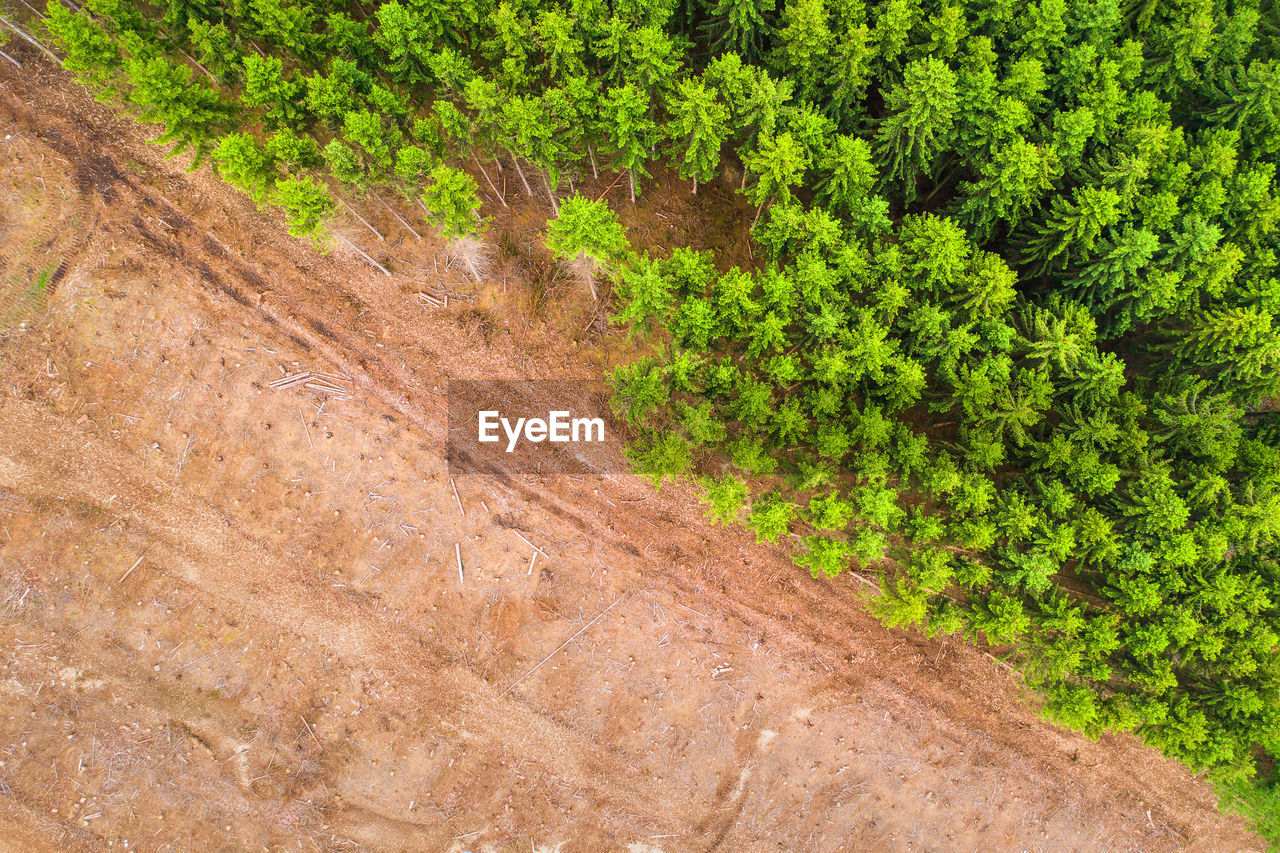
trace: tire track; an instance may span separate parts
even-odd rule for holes
[[[744,557],[727,557],[741,576],[692,568],[695,554],[721,562],[748,538],[738,533],[709,533],[704,525],[682,525],[671,520],[690,516],[691,491],[675,488],[640,504],[624,503],[601,522],[574,508],[598,500],[588,487],[565,487],[559,492],[504,468],[488,467],[485,472],[493,484],[584,535],[641,572],[665,585],[676,601],[698,598],[728,617],[750,626],[787,654],[828,672],[829,691],[838,701],[856,694],[869,680],[905,695],[903,710],[926,714],[914,727],[957,740],[973,731],[1005,750],[1028,757],[1052,777],[1058,757],[1050,749],[1028,743],[1036,737],[1009,721],[992,720],[991,689],[1006,696],[1018,690],[1007,680],[998,680],[976,651],[967,648],[949,655],[945,679],[891,661],[871,671],[848,660],[851,644],[889,660],[904,643],[910,653],[932,658],[942,644],[880,630],[840,586],[810,581],[786,564],[776,549],[756,549]],[[332,325],[314,305],[316,292],[301,281],[309,275],[295,264],[266,274],[255,263],[236,254],[160,193],[118,168],[113,159],[129,156],[126,137],[108,137],[73,110],[27,108],[18,92],[39,93],[32,82],[1,71],[0,104],[15,123],[72,163],[74,183],[91,205],[135,211],[129,221],[139,240],[158,257],[184,269],[233,317],[257,326],[266,336],[280,336],[328,369],[347,373],[372,406],[443,454],[444,398],[401,369],[359,335]],[[182,176],[171,191],[185,198],[202,196],[196,180]],[[600,482],[600,492],[620,499],[628,479]],[[1112,784],[1134,786],[1126,768],[1119,765],[1108,772]],[[710,817],[707,822],[717,828],[712,843],[723,842],[732,826]],[[263,225],[255,225],[256,235],[266,247],[281,239]],[[975,686],[953,694],[954,681],[973,676],[983,679]],[[324,279],[335,291],[354,296],[336,273]],[[634,544],[658,538],[657,555]],[[344,271],[341,261],[331,258],[322,262],[330,271]],[[95,152],[76,142],[77,135],[99,147]],[[1149,754],[1126,746],[1129,759]],[[162,218],[167,228],[155,227],[147,217]]]

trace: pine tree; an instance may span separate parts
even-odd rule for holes
[[[107,33],[86,14],[73,12],[60,2],[49,0],[42,25],[55,45],[61,49],[64,55],[62,60],[64,68],[76,75],[77,82],[101,91],[111,86],[122,63],[119,49]]]
[[[732,475],[727,475],[718,479],[706,478],[700,481],[704,490],[702,500],[707,506],[706,516],[721,525],[727,525],[738,521],[743,507],[749,494],[747,487],[742,480]]]
[[[474,179],[463,170],[440,163],[431,172],[424,186],[420,197],[431,224],[450,240],[479,236],[485,224],[479,213],[481,205],[478,196],[478,187]]]
[[[615,409],[632,425],[644,425],[669,400],[669,392],[661,370],[652,359],[642,359],[628,365],[620,365],[610,377],[615,391],[612,403]]]
[[[688,468],[691,461],[691,451],[688,441],[680,434],[668,432],[646,434],[626,448],[626,453],[636,473],[648,479],[656,489],[660,488],[663,482],[668,479],[676,479]]]
[[[200,65],[207,69],[223,84],[232,84],[239,81],[245,55],[241,36],[221,21],[191,20],[189,24],[191,45],[196,59]]]
[[[386,126],[381,116],[368,110],[350,111],[343,118],[343,137],[360,148],[372,172],[383,173],[390,172],[394,164],[394,152],[400,145],[402,138],[398,129],[393,126]]]
[[[367,22],[354,19],[344,11],[330,12],[325,18],[325,47],[328,53],[366,65],[373,65],[377,56],[377,48],[369,33]]]
[[[764,68],[757,68],[754,73],[754,79],[748,88],[747,96],[736,118],[742,145],[738,151],[745,163],[751,152],[760,147],[762,138],[772,138],[779,133],[794,92],[794,84],[786,78],[774,80]],[[744,173],[744,187],[746,178]]]
[[[821,182],[822,194],[833,208],[847,215],[853,213],[870,193],[877,180],[877,170],[872,161],[871,147],[862,139],[842,134],[835,137],[834,143],[819,165],[824,176]]]
[[[548,223],[546,244],[557,258],[567,261],[575,266],[595,293],[595,277],[601,270],[610,271],[629,249],[626,235],[613,212],[604,201],[592,201],[577,194],[561,203],[559,215]]]
[[[1072,261],[1084,260],[1091,254],[1097,240],[1104,229],[1117,223],[1121,215],[1120,196],[1110,188],[1076,187],[1069,202],[1059,196],[1053,198],[1051,210],[1044,223],[1034,226],[1036,236],[1029,241],[1023,256],[1027,263],[1041,261],[1041,270],[1046,269],[1055,259],[1061,258],[1059,266],[1065,266]]]
[[[673,40],[659,27],[650,25],[640,27],[629,33],[625,40],[627,61],[623,66],[625,81],[633,83],[652,100],[659,91],[667,89],[673,81],[678,65]]]
[[[295,76],[286,77],[283,72],[283,63],[279,58],[271,56],[262,57],[252,52],[243,58],[243,92],[241,99],[249,107],[263,107],[263,121],[269,129],[289,128],[296,130],[301,128],[305,115],[303,108],[305,84]]]
[[[545,9],[538,12],[533,30],[536,40],[545,58],[539,70],[550,80],[554,81],[586,72],[581,57],[584,45],[575,33],[574,21],[559,9]]]
[[[292,2],[292,0],[251,0],[246,4],[249,13],[247,17],[255,35],[265,41],[306,60],[310,59],[322,40],[315,30],[315,11],[309,4]]]
[[[138,108],[138,118],[145,122],[157,122],[164,125],[164,130],[156,140],[160,144],[172,144],[171,155],[190,151],[197,166],[213,145],[216,134],[230,123],[232,112],[230,106],[219,97],[218,93],[198,82],[193,82],[190,67],[173,63],[162,55],[148,57],[133,56],[125,60],[125,71],[134,86],[126,97]]]
[[[786,0],[781,17],[777,48],[773,57],[775,66],[797,81],[799,96],[803,99],[815,99],[825,86],[833,38],[829,26],[829,15],[824,0]]]
[[[760,58],[772,31],[770,24],[777,0],[716,0],[708,10],[708,19],[704,25],[704,31],[708,34],[713,48],[720,52],[734,51],[748,62],[754,62]]]
[[[300,136],[287,129],[281,129],[267,138],[265,148],[266,153],[274,164],[290,173],[294,173],[308,169],[316,168],[323,164],[323,160],[320,148],[312,136]]]
[[[614,167],[628,171],[631,200],[634,204],[637,191],[636,174],[649,177],[645,165],[657,137],[657,127],[650,115],[650,100],[636,85],[628,83],[622,86],[611,88],[603,104],[602,126],[604,131],[606,150],[612,155]]]
[[[396,0],[390,0],[378,6],[376,12],[377,26],[373,36],[374,43],[387,57],[384,65],[398,82],[413,84],[426,80],[430,63],[429,48],[440,34],[431,32],[431,22],[416,8],[406,7]]]
[[[370,91],[373,81],[371,77],[360,70],[355,63],[335,57],[330,60],[328,74],[317,73],[303,79],[307,90],[305,101],[307,110],[337,129],[341,125],[341,119],[349,112],[357,108],[366,93]]]
[[[273,158],[248,133],[235,133],[224,136],[212,153],[211,158],[223,179],[247,194],[257,204],[262,204],[270,190],[274,188],[276,178]]]
[[[693,180],[693,192],[696,196],[699,179],[704,182],[714,177],[719,163],[721,147],[728,133],[728,111],[715,97],[714,93],[699,80],[687,79],[678,83],[676,94],[669,107],[672,117],[666,128],[666,135],[676,145],[673,152],[680,175]]]
[[[909,202],[916,198],[916,176],[930,170],[938,153],[949,142],[959,107],[956,74],[941,60],[930,58],[910,62],[905,69],[902,83],[897,85],[886,94],[887,117],[881,123],[877,132],[877,146],[886,181],[902,180],[904,199]]]
[[[853,555],[852,549],[844,539],[831,538],[820,535],[804,536],[806,551],[793,555],[793,562],[798,566],[809,569],[813,577],[817,578],[820,574],[828,578],[835,578],[846,568]]]
[[[887,626],[893,628],[908,628],[924,624],[928,616],[928,591],[913,586],[907,577],[899,577],[895,580],[886,574],[882,579],[880,594],[871,602],[871,611]]]
[[[1017,135],[992,153],[991,158],[979,163],[977,180],[962,185],[961,189],[964,200],[957,215],[971,228],[978,241],[985,241],[1002,225],[1010,229],[1017,228],[1027,214],[1036,209],[1045,193],[1052,189],[1060,169],[1056,150],[1051,146],[1038,146]]]
[[[752,502],[747,523],[756,534],[757,542],[773,542],[786,533],[795,510],[795,506],[779,493],[774,491]]]
[[[833,57],[830,78],[826,81],[830,94],[828,111],[840,128],[850,128],[857,123],[865,100],[877,53],[870,28],[864,23],[851,23],[839,33]]]
[[[623,307],[612,319],[617,323],[633,322],[640,328],[648,329],[657,321],[665,319],[672,310],[671,298],[672,282],[665,274],[662,264],[646,256],[641,256],[620,267],[616,294]]]
[[[271,200],[284,209],[289,232],[292,236],[308,238],[318,245],[324,242],[328,234],[325,221],[335,207],[334,202],[326,188],[308,176],[278,179]]]
[[[758,206],[757,217],[769,201],[786,201],[790,199],[792,188],[799,183],[809,165],[801,147],[790,133],[784,132],[776,137],[766,136],[761,138],[758,150],[748,154],[745,163],[749,174],[755,174],[757,179],[753,186],[745,190],[746,195]]]
[[[330,173],[341,182],[355,186],[362,186],[366,183],[368,176],[364,165],[359,156],[347,145],[338,139],[332,139],[323,150],[324,161]]]

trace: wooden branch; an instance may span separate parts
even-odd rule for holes
[[[620,172],[613,182],[608,188],[597,197],[596,202],[600,201],[619,183],[626,174],[625,172]]]
[[[117,583],[122,584],[143,561],[146,555],[145,551],[144,554],[139,557],[129,569],[124,572]]]
[[[544,551],[535,545],[518,531],[511,527],[511,532],[532,548],[537,552],[541,554],[548,559],[551,557]]]
[[[535,672],[556,654],[583,633],[595,624],[628,594],[625,592],[599,614],[563,643],[522,676],[506,688],[499,696],[505,695],[520,683]]]

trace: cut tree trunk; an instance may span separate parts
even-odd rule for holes
[[[545,172],[543,172],[544,181],[547,190],[551,205],[556,216],[560,215],[557,202],[549,180],[549,175]]]
[[[494,193],[498,198],[503,207],[508,207],[502,194],[494,184],[478,157],[473,152],[473,158],[489,186]]]
[[[383,234],[379,231],[363,217],[357,212],[339,195],[335,194],[335,196],[342,205],[357,219],[363,224],[384,243],[387,242]]]
[[[336,236],[364,258],[368,262],[389,277],[391,277],[392,273],[357,246],[352,241],[340,234],[336,234]]]
[[[180,49],[178,51],[182,56],[190,61],[211,80],[215,89],[221,89],[220,84],[216,77],[196,59]]]
[[[376,192],[370,193],[399,221],[401,225],[416,237],[420,242],[423,238],[422,235],[384,199]]]
[[[22,4],[24,6],[30,10],[41,20],[43,20],[47,17],[44,13],[37,9],[25,0],[19,0]],[[73,11],[78,13],[80,8],[73,8]]]
[[[523,170],[519,163],[518,159],[514,154],[509,151],[513,164],[519,176],[529,198],[533,198],[534,195]]]
[[[584,277],[588,286],[594,302],[599,303],[599,298],[595,280],[595,263],[586,257],[585,253],[580,252],[575,262],[581,265],[581,269],[585,271]]]
[[[629,176],[630,198],[631,203],[634,205],[636,198],[636,191],[634,173],[630,168],[628,171]]]
[[[42,43],[29,34],[19,26],[0,16],[0,22],[7,26],[20,37],[41,51],[54,62],[61,66],[62,62],[56,54]]]

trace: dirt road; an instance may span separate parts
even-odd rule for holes
[[[965,643],[881,629],[859,606],[867,588],[856,576],[817,582],[741,532],[710,527],[689,489],[653,490],[632,476],[536,480],[501,471],[450,480],[444,461],[445,389],[451,379],[597,376],[608,355],[582,296],[521,255],[547,211],[523,198],[494,226],[507,246],[483,284],[470,284],[433,243],[417,241],[374,199],[352,200],[385,240],[356,225],[345,234],[397,274],[388,278],[340,249],[322,256],[204,171],[189,173],[51,68],[0,68],[0,293],[13,305],[0,349],[0,637],[9,651],[0,674],[0,850],[714,850],[1258,849],[1241,821],[1217,814],[1209,787],[1127,736],[1092,742],[1039,722],[1013,675]],[[685,198],[655,191],[633,218],[638,229],[690,215]],[[304,370],[327,373],[347,394],[269,383]],[[416,297],[454,294],[447,308]]]

